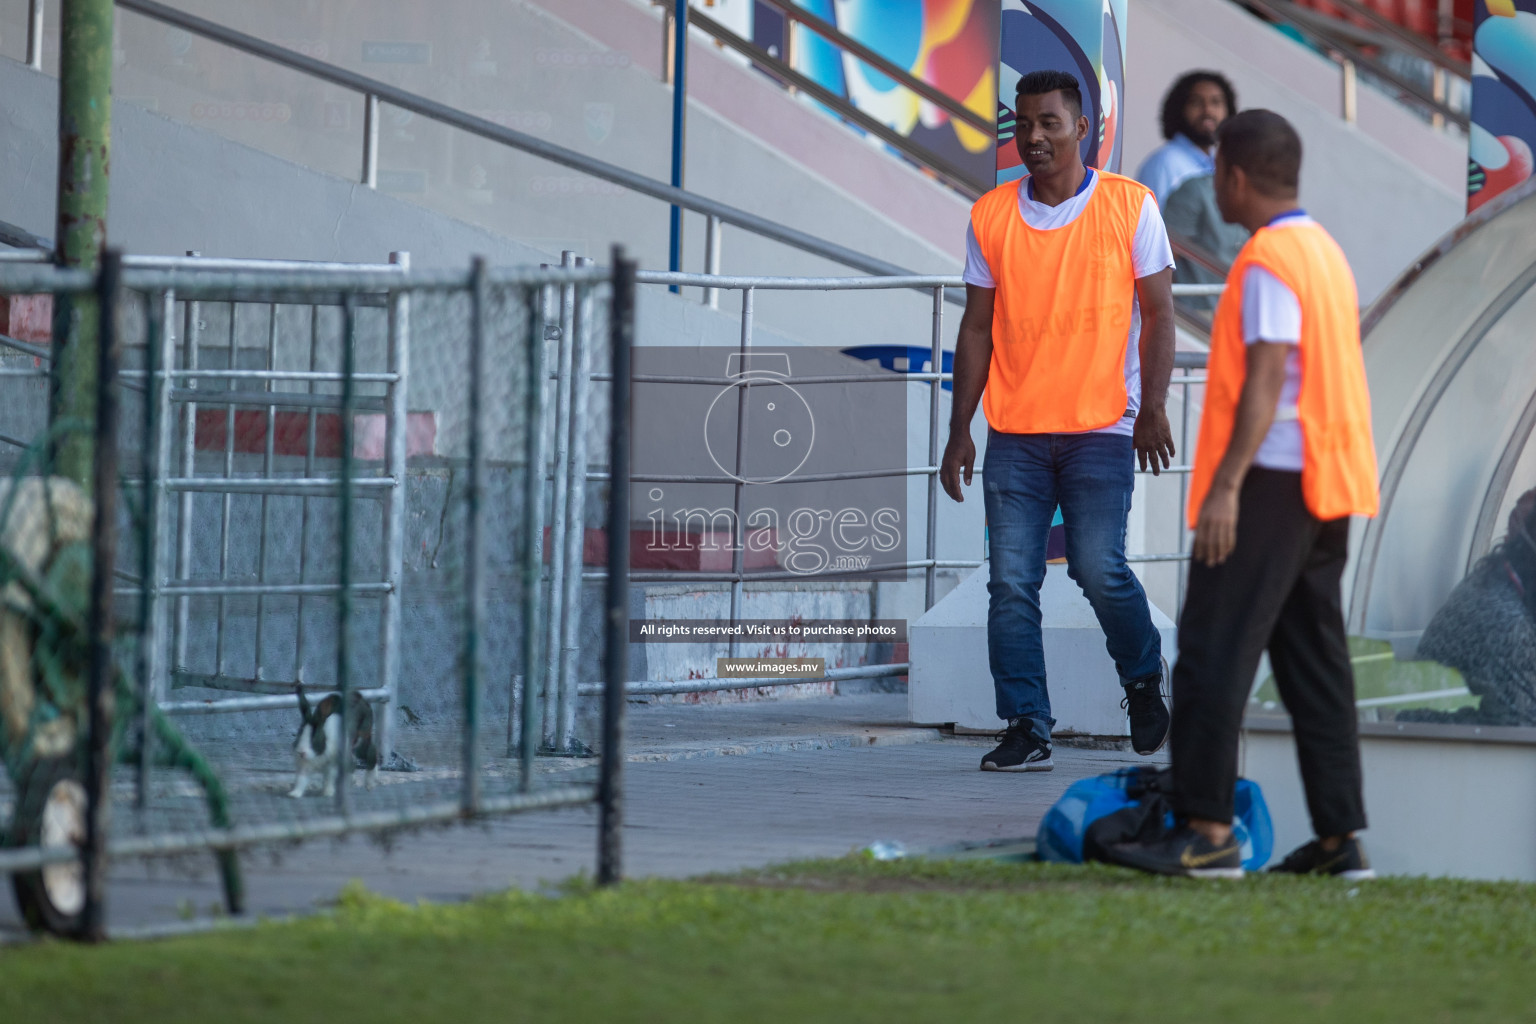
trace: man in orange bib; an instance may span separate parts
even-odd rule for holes
[[[1254,232],[1231,268],[1213,325],[1206,394],[1188,505],[1195,537],[1173,681],[1172,757],[1175,811],[1185,823],[1157,842],[1115,847],[1116,860],[1152,872],[1200,877],[1239,877],[1243,860],[1231,831],[1241,721],[1262,653],[1267,648],[1292,725],[1315,838],[1270,870],[1362,878],[1372,873],[1356,831],[1365,827],[1354,687],[1340,594],[1351,516],[1376,514],[1377,476],[1354,278],[1335,240],[1297,206],[1301,143],[1290,123],[1271,111],[1249,109],[1224,123],[1219,130],[1215,188],[1222,216]]]
[[[1125,560],[1125,539],[1137,457],[1157,473],[1175,454],[1164,404],[1173,362],[1172,253],[1152,192],[1132,179],[1084,167],[1079,149],[1089,130],[1077,79],[1067,72],[1041,71],[1022,76],[1017,86],[1015,141],[1029,176],[990,191],[972,207],[966,268],[967,302],[957,341],[950,436],[941,467],[941,482],[952,499],[962,502],[961,476],[969,486],[976,454],[969,426],[982,397],[989,431],[983,475],[989,542],[989,658],[999,717],[1007,723],[997,748],[982,758],[981,770],[1029,772],[1051,769],[1051,706],[1046,686],[1039,594],[1046,570],[1046,545],[1055,508],[1061,507],[1069,572],[1095,609],[1122,684],[1135,750],[1148,755],[1164,745],[1170,719],[1162,696],[1163,658],[1144,592]]]

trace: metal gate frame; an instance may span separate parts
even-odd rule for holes
[[[341,383],[342,469],[335,479],[300,480],[300,491],[333,489],[342,497],[340,537],[347,538],[347,517],[356,483],[351,432],[355,384],[365,378],[394,386],[390,404],[404,413],[406,315],[391,318],[390,347],[394,368],[385,374],[359,375],[354,366],[356,292],[386,293],[392,311],[403,314],[412,292],[463,290],[471,299],[469,345],[471,426],[467,510],[462,794],[459,799],[375,812],[353,811],[347,772],[340,772],[333,815],[268,825],[229,826],[111,838],[106,829],[112,728],[110,618],[115,568],[102,570],[115,552],[115,522],[98,515],[92,625],[107,624],[91,648],[89,708],[91,725],[82,744],[88,764],[86,841],[78,847],[26,847],[0,851],[0,874],[84,861],[87,917],[100,929],[107,859],[209,850],[220,855],[261,843],[352,833],[595,802],[599,805],[598,882],[609,885],[621,876],[623,681],[627,673],[628,486],[611,487],[607,523],[611,534],[605,624],[603,744],[598,782],[535,787],[532,768],[539,731],[540,607],[542,567],[542,515],[525,515],[518,547],[523,581],[524,654],[520,792],[486,797],[480,791],[475,738],[483,676],[484,583],[478,571],[486,535],[481,497],[487,464],[483,445],[487,299],[492,288],[522,288],[529,311],[525,398],[530,423],[539,424],[545,379],[542,327],[534,315],[540,291],[551,285],[578,292],[589,331],[594,287],[611,286],[610,339],[615,380],[627,381],[634,335],[635,266],[616,246],[610,270],[591,266],[548,269],[493,269],[478,258],[467,272],[411,272],[401,261],[385,270],[332,265],[130,259],[109,251],[99,274],[20,259],[0,260],[0,293],[98,293],[104,330],[99,394],[108,395],[98,427],[97,481],[115,496],[117,429],[114,389],[140,379],[147,390],[143,478],[147,522],[143,546],[146,565],[165,566],[168,560],[155,550],[170,492],[192,493],[187,477],[168,477],[173,380],[232,376],[229,370],[176,369],[170,327],[175,301],[235,295],[271,302],[279,296],[340,293],[346,318],[342,373],[327,378],[251,370],[248,379],[323,379]],[[145,737],[157,705],[154,684],[168,675],[148,662],[164,653],[166,622],[160,598],[190,597],[194,588],[146,579],[141,593],[147,607],[140,623],[139,713]],[[120,374],[117,316],[128,289],[147,295],[146,370]],[[627,480],[630,444],[629,387],[612,387],[611,470],[615,481]],[[543,490],[542,429],[529,430],[524,485],[533,497]],[[354,587],[347,544],[342,543],[339,556],[338,619],[345,624]],[[390,463],[402,472],[386,485],[403,496],[405,433],[402,415],[389,436]],[[344,717],[350,685],[345,627],[338,632],[338,680]],[[150,743],[144,742],[138,778],[137,805],[145,806]],[[290,707],[296,696],[254,699]],[[391,544],[402,517],[398,504],[392,515]],[[208,483],[232,489],[237,479],[227,476]],[[225,879],[231,911],[241,910]],[[398,576],[382,585],[399,591]],[[220,586],[213,595],[235,592]]]

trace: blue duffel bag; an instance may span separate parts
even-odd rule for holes
[[[1170,778],[1167,769],[1133,767],[1073,783],[1042,820],[1037,837],[1037,856],[1046,861],[1077,863],[1102,858],[1102,846],[1112,842],[1152,840],[1174,827],[1174,819],[1169,800]],[[1239,779],[1236,785],[1233,828],[1242,849],[1243,868],[1252,871],[1262,868],[1273,852],[1273,826],[1260,787],[1249,779]]]

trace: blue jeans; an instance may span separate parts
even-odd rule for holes
[[[1046,545],[1054,511],[1059,504],[1064,522],[1068,574],[1084,592],[1106,636],[1106,646],[1123,684],[1162,676],[1161,638],[1152,623],[1145,592],[1125,561],[1127,519],[1134,485],[1134,449],[1129,436],[1102,434],[1005,434],[993,430],[989,432],[983,471],[990,562],[988,644],[999,718],[1029,717],[1043,739],[1054,724],[1047,690],[1039,595],[1046,570]]]

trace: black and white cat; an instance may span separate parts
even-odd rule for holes
[[[312,708],[301,688],[296,687],[301,717],[301,724],[293,744],[296,768],[296,781],[288,796],[298,798],[307,794],[311,775],[318,775],[323,782],[323,796],[333,796],[339,774],[344,766],[343,750],[348,747],[355,763],[367,770],[365,784],[370,790],[377,782],[379,757],[373,736],[373,713],[369,703],[356,693],[349,694],[348,715],[352,736],[349,745],[341,742],[342,721],[340,695],[328,695]]]

